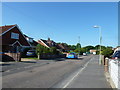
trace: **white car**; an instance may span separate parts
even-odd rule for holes
[[[82,54],[85,56],[88,54],[84,53]]]

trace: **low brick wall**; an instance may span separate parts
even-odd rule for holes
[[[43,59],[48,59],[61,58],[65,58],[66,56],[66,54],[56,55],[54,55],[50,54],[52,55],[48,54],[47,54],[40,55],[40,58]]]
[[[19,53],[5,53],[6,56],[5,57],[6,61],[10,61],[13,60],[17,61],[21,61],[21,54]]]

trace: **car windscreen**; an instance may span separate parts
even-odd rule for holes
[[[34,50],[30,50],[27,52],[36,52]]]
[[[116,51],[112,57],[116,57],[120,58],[120,51]]]
[[[75,55],[73,54],[67,54],[70,55]]]

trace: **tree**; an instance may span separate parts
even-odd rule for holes
[[[96,45],[95,48],[95,49],[99,51],[100,49],[100,45]],[[103,50],[107,48],[105,46],[101,46],[101,50]]]
[[[76,49],[76,45],[68,45],[69,49],[71,50],[75,50]]]
[[[50,50],[52,54],[58,54],[57,48],[55,47],[51,47]]]
[[[107,48],[102,51],[102,55],[106,56],[104,57],[109,57],[113,54],[113,50],[109,48]]]
[[[81,55],[86,52],[86,49],[84,48],[79,48],[81,49],[78,48],[73,51],[80,54],[81,54]]]
[[[112,49],[114,47],[110,46],[108,46],[106,47]]]
[[[38,44],[36,48],[36,51],[39,59],[40,59],[40,55],[46,54],[50,54],[57,55],[60,53],[57,49],[58,48],[54,47],[48,48],[39,44]]]
[[[87,51],[85,52],[90,52],[90,49],[95,49],[95,47],[93,46],[87,46],[83,48]]]
[[[100,45],[96,45],[95,48],[97,51],[100,47]]]
[[[79,43],[77,43],[76,48],[81,48],[81,44]]]
[[[36,53],[40,55],[41,54],[42,54],[45,48],[45,47],[39,44],[36,46]]]

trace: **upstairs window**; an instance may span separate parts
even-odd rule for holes
[[[12,31],[11,36],[11,38],[14,39],[19,39],[19,34],[17,33],[13,33]]]
[[[31,38],[30,37],[29,42],[33,43],[33,39]]]
[[[31,38],[26,37],[28,38],[26,38],[28,42],[29,41],[31,43],[33,43],[33,39]]]

